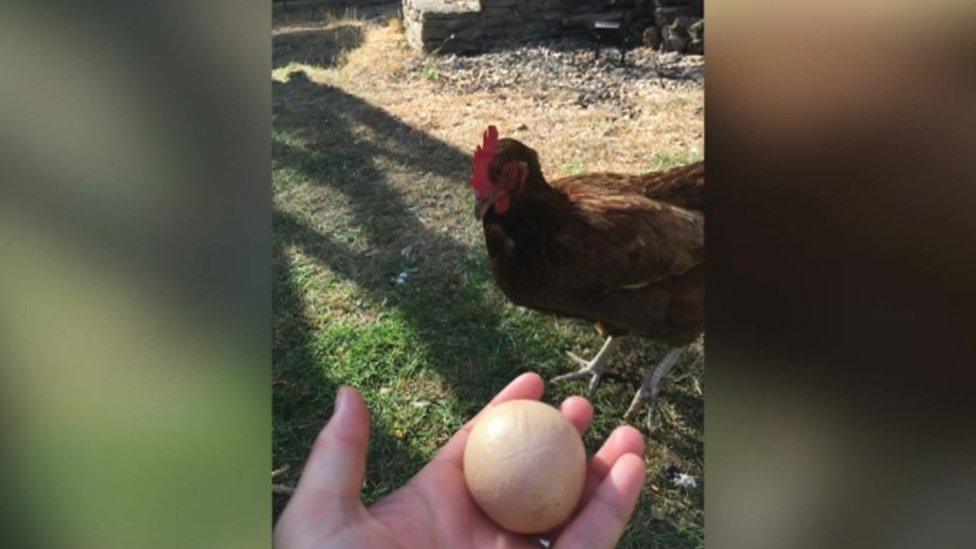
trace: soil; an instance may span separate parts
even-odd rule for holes
[[[413,78],[424,78],[435,82],[444,89],[465,93],[484,91],[496,93],[515,92],[551,104],[555,95],[558,103],[586,108],[595,105],[609,106],[628,118],[636,118],[642,111],[641,102],[635,99],[640,88],[656,87],[666,89],[701,89],[704,83],[704,57],[700,55],[683,55],[673,52],[660,52],[648,47],[640,47],[629,51],[621,64],[619,50],[604,47],[599,53],[591,41],[581,38],[560,38],[520,44],[503,45],[477,55],[452,54],[415,59],[409,72]]]

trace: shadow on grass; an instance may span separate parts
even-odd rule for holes
[[[415,177],[431,174],[466,184],[471,157],[448,145],[406,125],[384,112],[334,87],[314,83],[299,71],[286,83],[274,82],[275,103],[279,113],[275,131],[302,140],[301,147],[276,138],[273,144],[274,167],[296,173],[304,184],[328,186],[342,194],[344,205],[370,250],[364,253],[314,225],[318,218],[276,207],[273,213],[275,334],[273,358],[274,369],[275,465],[304,463],[306,452],[328,415],[340,379],[334,379],[316,353],[316,329],[306,315],[307,306],[302,288],[297,287],[285,250],[291,247],[327,267],[333,274],[356,285],[372,308],[397,314],[423,348],[424,369],[432,370],[448,386],[466,415],[470,415],[517,374],[532,367],[532,356],[502,329],[502,308],[488,299],[485,290],[491,282],[481,250],[476,251],[447,235],[428,228],[398,189],[390,184],[390,166],[400,166],[400,176]],[[374,436],[370,452],[371,463],[393,463],[403,479],[422,466],[424,459],[409,451],[382,425],[377,425],[374,413]],[[418,249],[409,285],[391,284],[390,278],[406,267],[400,245],[409,242]],[[276,496],[274,509],[279,513],[285,499]],[[314,211],[325,205],[303,204]],[[367,478],[367,482],[382,483],[382,479]],[[289,479],[297,478],[298,471],[293,469]]]
[[[272,40],[273,52],[273,68],[277,69],[293,62],[323,67],[324,68],[336,65],[345,51],[353,49],[361,45],[363,40],[363,33],[360,26],[348,24],[326,29],[315,29],[284,32],[273,36]]]
[[[470,156],[395,119],[384,111],[338,89],[310,82],[302,73],[293,73],[289,83],[275,83],[275,94],[281,98],[289,94],[313,95],[328,108],[317,112],[307,110],[279,120],[279,129],[302,137],[309,145],[301,148],[276,140],[274,156],[284,165],[297,171],[316,185],[327,185],[339,191],[369,247],[369,252],[360,253],[331,235],[308,225],[309,221],[291,212],[275,210],[272,229],[283,244],[295,246],[343,278],[355,283],[373,304],[398,311],[425,344],[430,365],[450,385],[462,402],[481,402],[523,368],[503,365],[526,356],[501,328],[502,308],[488,300],[482,286],[492,283],[481,250],[474,250],[448,235],[429,229],[419,218],[417,212],[388,180],[389,171],[378,164],[400,165],[410,178],[434,173],[466,185],[470,164]],[[390,278],[405,268],[400,243],[416,245],[421,255],[408,285],[392,285]],[[370,137],[362,137],[364,128]]]
[[[289,239],[276,232],[273,238],[273,267],[274,339],[272,349],[273,378],[272,383],[274,428],[273,445],[274,467],[286,465],[290,468],[279,482],[295,485],[312,444],[331,413],[340,380],[324,374],[316,358],[315,327],[306,315],[307,305],[303,290],[294,284],[288,261],[284,254]],[[371,414],[370,462],[366,482],[385,492],[401,483],[403,479],[421,468],[426,460],[391,434],[391,429],[375,414]],[[275,521],[289,500],[287,495],[273,494],[273,521]]]

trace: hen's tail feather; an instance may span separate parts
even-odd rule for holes
[[[700,161],[664,171],[651,173],[641,176],[641,183],[645,196],[671,204],[686,209],[701,210],[703,206],[704,174],[704,162]]]

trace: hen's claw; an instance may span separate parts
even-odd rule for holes
[[[568,351],[566,353],[568,357],[577,363],[581,366],[585,368],[590,368],[590,362],[583,359],[577,355],[572,352]],[[558,377],[563,377],[562,375]]]
[[[551,379],[552,383],[576,379],[581,379],[591,375],[591,377],[588,387],[590,394],[593,394],[599,386],[606,372],[602,366],[602,363],[595,360],[591,362],[583,359],[571,352],[567,352],[568,357],[576,363],[581,365],[581,369],[575,372],[561,375]]]
[[[628,408],[623,416],[624,420],[629,421],[631,417],[639,407],[642,401],[646,400],[647,404],[653,408],[653,398],[650,393],[643,385],[635,394]]]
[[[648,408],[646,425],[649,435],[655,431],[657,426],[654,420],[654,416],[656,411],[656,395],[653,395],[643,387],[636,392],[636,393],[631,403],[623,416],[624,421],[630,422],[631,417],[640,409],[644,403]]]
[[[650,375],[646,378],[637,392],[623,417],[624,421],[629,421],[631,417],[637,410],[640,406],[642,402],[646,402],[649,407],[647,426],[649,432],[653,432],[654,428],[653,420],[653,416],[655,409],[654,404],[656,399],[660,392],[660,387],[663,377],[673,368],[681,354],[684,348],[676,348],[669,351],[665,356],[658,364]]]
[[[552,383],[574,379],[579,379],[591,376],[588,388],[591,395],[596,391],[607,371],[606,364],[608,357],[619,344],[619,338],[615,338],[610,335],[605,342],[602,348],[592,360],[588,361],[578,356],[571,352],[566,353],[569,358],[581,366],[580,370],[570,373],[561,375],[551,379]]]

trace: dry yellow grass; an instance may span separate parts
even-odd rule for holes
[[[274,71],[274,78],[284,80],[292,71],[304,71],[312,81],[339,87],[373,105],[379,106],[405,123],[464,151],[473,150],[486,126],[495,123],[503,135],[519,139],[539,151],[545,173],[551,177],[566,175],[574,170],[591,171],[640,172],[655,169],[661,158],[701,158],[704,154],[703,110],[704,96],[702,89],[664,89],[655,87],[639,89],[637,96],[645,109],[634,119],[621,117],[599,106],[582,109],[559,100],[559,92],[554,92],[552,102],[541,102],[519,95],[518,91],[463,93],[448,91],[424,79],[405,77],[409,66],[420,61],[420,56],[406,45],[400,25],[377,26],[358,20],[343,19],[326,22],[325,29],[354,26],[362,31],[362,44],[348,51],[336,66],[326,68],[294,62]],[[279,28],[278,33],[296,32],[305,26]]]

